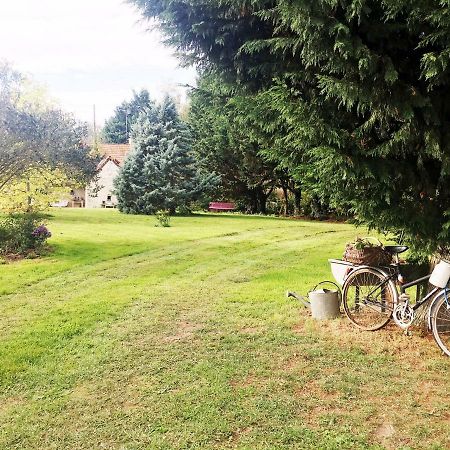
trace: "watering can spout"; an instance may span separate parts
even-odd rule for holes
[[[310,307],[310,303],[307,301],[305,297],[300,295],[293,291],[287,291],[286,293],[286,297],[289,298],[291,297],[296,299],[301,302],[304,306],[309,308]]]
[[[302,300],[302,296],[301,296],[295,292],[291,291],[287,291],[286,293],[286,297],[288,298],[292,297],[297,299],[298,300]]]

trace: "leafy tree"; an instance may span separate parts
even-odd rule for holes
[[[179,118],[174,102],[167,96],[158,108],[147,108],[139,116],[132,130],[134,149],[125,161],[123,169],[115,182],[119,210],[126,213],[141,214],[152,214],[159,210],[167,210],[174,214],[176,208],[187,208],[193,202],[213,188],[217,180],[215,175],[202,176],[191,153],[191,139],[189,130]]]
[[[133,91],[133,98],[129,101],[125,101],[120,105],[116,107],[114,115],[109,119],[106,122],[102,132],[104,141],[108,143],[124,144],[128,142],[132,126],[142,110],[155,106],[148,91],[144,89],[139,92]]]
[[[52,170],[41,167],[38,169],[32,170],[28,170],[25,176],[17,177],[5,186],[2,190],[0,197],[0,211],[15,213],[37,211],[42,211],[46,209],[51,202],[56,202],[67,196],[69,188],[73,183],[65,174],[59,170]]]
[[[90,148],[85,142],[86,126],[76,122],[72,116],[43,102],[38,96],[28,96],[30,82],[6,65],[0,65],[0,191],[3,205],[5,200],[14,202],[18,199],[11,193],[20,191],[24,185],[30,194],[33,189],[43,193],[44,186],[47,190],[53,182],[60,186],[62,179],[68,182],[83,183],[94,177],[98,159],[90,155]],[[29,193],[27,202],[30,208],[32,198]],[[30,180],[33,180],[34,188],[30,189]],[[42,181],[36,185],[37,179]]]
[[[355,215],[357,222],[382,230],[402,233],[416,249],[431,251],[448,246],[450,241],[450,189],[450,128],[449,120],[450,88],[450,4],[436,1],[314,0],[289,1],[277,0],[248,2],[231,0],[196,2],[184,0],[133,0],[145,17],[157,19],[170,44],[175,46],[202,69],[220,71],[239,91],[257,96],[258,107],[252,116],[255,127],[267,132],[271,127],[277,145],[267,151],[288,168],[301,172],[306,164],[319,198],[329,198],[334,205],[345,207]],[[282,132],[275,131],[280,125]]]

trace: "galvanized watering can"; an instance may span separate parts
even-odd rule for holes
[[[311,312],[313,318],[318,320],[331,319],[337,318],[340,314],[340,310],[341,292],[339,287],[336,283],[329,281],[323,281],[315,286],[311,291],[309,291],[307,297],[299,295],[295,292],[289,291],[286,293],[287,297],[292,297],[297,299],[306,307],[310,308]],[[328,284],[332,285],[336,288],[332,290],[326,288],[318,289],[320,285]]]

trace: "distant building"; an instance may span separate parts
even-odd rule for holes
[[[97,170],[97,180],[84,187],[73,189],[70,194],[70,200],[59,202],[53,206],[79,207],[94,208],[112,208],[117,206],[117,198],[114,193],[114,188],[113,183],[119,172],[128,153],[130,152],[131,144],[99,144],[99,151],[103,158],[98,165]]]

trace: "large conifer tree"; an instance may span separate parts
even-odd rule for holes
[[[312,0],[259,0],[250,3],[242,0],[218,0],[194,2],[186,0],[133,0],[142,10],[144,16],[158,19],[168,41],[204,70],[220,71],[225,81],[234,84],[237,93],[248,97],[247,104],[255,106],[248,114],[257,130],[271,134],[274,145],[268,151],[283,164],[301,173],[304,164],[313,176],[317,194],[351,210],[359,222],[387,231],[403,232],[414,247],[429,251],[449,246],[450,240],[450,138],[450,32],[450,4],[438,1]]]
[[[175,212],[176,208],[183,207],[188,208],[192,201],[198,199],[210,189],[214,187],[216,180],[215,175],[201,176],[191,152],[191,142],[190,133],[187,126],[180,120],[174,102],[167,96],[158,108],[148,108],[139,115],[132,132],[133,142],[133,150],[125,161],[123,169],[115,182],[119,209],[123,212],[137,214],[152,214],[161,209]]]
[[[153,102],[148,91],[144,89],[139,92],[133,92],[133,98],[129,101],[125,101],[116,107],[114,114],[106,122],[102,131],[102,137],[104,141],[108,143],[123,144],[128,143],[132,127],[141,111],[147,108],[151,108],[153,106]]]
[[[257,139],[249,132],[249,128],[241,125],[242,116],[240,108],[234,103],[228,101],[230,97],[227,89],[222,90],[215,77],[206,77],[198,81],[198,87],[191,92],[190,100],[189,122],[193,131],[194,142],[193,147],[203,167],[212,169],[221,176],[221,198],[237,201],[240,207],[254,213],[267,213],[267,200],[276,187],[281,186],[283,173],[277,170],[277,165],[258,154],[259,144]]]

